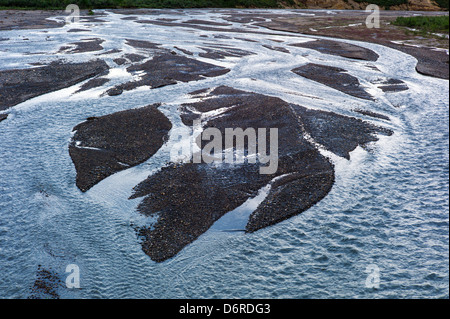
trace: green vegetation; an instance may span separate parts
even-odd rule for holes
[[[0,0],[0,8],[17,8],[40,9],[63,9],[70,4],[77,4],[81,9],[98,8],[128,8],[132,7],[151,8],[190,8],[213,7],[229,8],[238,7],[245,7],[276,8],[280,7],[280,1],[274,0],[61,0]],[[291,0],[285,2],[289,3],[294,2]]]
[[[449,8],[449,0],[434,0],[440,7],[446,9],[448,12]]]
[[[76,4],[82,9],[105,8],[132,8],[136,7],[145,8],[199,8],[206,7],[229,8],[239,7],[250,8],[279,8],[282,4],[290,6],[306,4],[303,0],[209,0],[0,0],[0,8],[47,9],[63,9],[69,4]],[[392,6],[404,4],[408,3],[408,0],[354,0],[357,2],[371,3],[387,9]],[[433,0],[442,8],[449,10],[449,0]]]
[[[430,33],[428,32],[437,33],[449,33],[449,16],[447,15],[445,16],[426,16],[404,17],[399,17],[391,23],[399,26],[403,26],[411,28],[416,29],[421,32]]]

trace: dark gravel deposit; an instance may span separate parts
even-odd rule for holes
[[[146,216],[158,216],[157,221],[150,227],[140,229],[143,251],[156,261],[161,262],[172,257],[210,228],[214,222],[228,212],[240,206],[248,199],[255,196],[261,188],[270,183],[271,189],[267,197],[250,216],[245,232],[252,232],[277,223],[304,211],[322,199],[330,190],[334,182],[334,169],[330,161],[319,153],[317,149],[304,138],[304,130],[318,139],[327,148],[339,155],[348,158],[348,153],[356,147],[377,139],[375,134],[379,133],[388,134],[387,130],[370,124],[357,119],[319,111],[310,111],[300,106],[289,104],[278,98],[238,90],[228,87],[218,87],[199,102],[181,105],[183,123],[190,125],[202,113],[228,107],[223,116],[211,118],[204,123],[204,128],[211,127],[217,128],[222,132],[227,128],[278,128],[279,140],[279,155],[278,170],[273,174],[260,174],[259,168],[263,164],[251,164],[247,162],[237,165],[221,163],[216,166],[204,163],[173,164],[166,167],[135,187],[135,193],[131,198],[145,197],[137,209]],[[205,94],[204,89],[190,94]]]
[[[158,88],[163,86],[176,84],[178,81],[185,82],[200,80],[204,77],[214,77],[228,73],[230,70],[222,67],[188,58],[184,56],[168,53],[163,53],[142,64],[135,64],[127,68],[127,71],[133,74],[140,71],[144,71],[144,75],[141,75],[141,79],[136,81],[131,81],[117,86],[107,91],[110,96],[121,94],[125,90],[131,90],[141,86],[149,86],[152,88]]]
[[[336,41],[328,40],[321,40],[311,41],[303,43],[292,44],[292,46],[314,49],[322,53],[327,54],[336,55],[348,58],[355,59],[370,61],[376,61],[379,56],[374,51],[358,46],[346,43]]]
[[[27,69],[11,70],[0,71],[0,110],[4,110],[34,97],[68,87],[103,73],[109,69],[108,65],[102,60],[93,60],[88,62],[67,64],[60,62],[54,62],[46,66]]]
[[[75,134],[69,146],[69,152],[77,172],[76,184],[83,193],[105,178],[117,172],[142,163],[152,156],[163,144],[172,126],[170,122],[158,109],[158,105],[150,105],[142,108],[124,111],[100,117],[90,118],[86,121],[74,127]]]
[[[28,299],[60,299],[58,291],[63,285],[62,281],[59,278],[57,274],[50,270],[43,268],[39,266],[35,281],[31,289],[31,293]]]
[[[347,74],[345,70],[341,68],[310,63],[294,69],[291,71],[304,77],[326,85],[349,95],[368,100],[373,100],[373,97],[362,88],[359,81],[356,77]]]
[[[59,52],[72,53],[84,53],[89,52],[100,51],[104,49],[101,45],[104,41],[104,40],[96,38],[94,39],[86,39],[82,41],[72,43],[70,44],[75,45],[75,49],[69,46],[64,46],[60,48]]]
[[[82,92],[88,90],[99,87],[109,82],[110,80],[106,78],[98,77],[93,79],[92,79],[87,82],[81,86],[79,90],[76,93]]]
[[[403,91],[408,90],[408,86],[402,81],[397,79],[389,79],[387,80],[382,82],[378,87],[380,89],[384,92],[390,93],[399,92]]]

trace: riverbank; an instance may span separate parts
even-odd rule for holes
[[[70,4],[77,4],[80,8],[87,9],[105,9],[128,8],[146,8],[161,9],[168,8],[175,9],[198,8],[269,8],[274,9],[278,8],[289,9],[320,9],[343,10],[363,10],[370,4],[378,5],[382,10],[411,10],[428,11],[449,10],[449,0],[373,0],[369,1],[361,0],[83,0],[79,1],[67,0],[59,1],[58,3],[42,0],[30,0],[26,1],[18,0],[0,0],[0,9],[4,8],[11,9],[44,9],[48,10],[55,9],[63,9]]]

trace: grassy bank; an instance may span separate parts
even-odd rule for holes
[[[54,0],[0,0],[0,7],[5,8],[49,9],[63,9],[70,4],[77,4],[81,9],[104,8],[131,8],[135,7],[146,8],[190,8],[213,7],[229,8],[238,7],[245,7],[276,8],[280,7],[280,1],[276,0],[64,0],[60,1]],[[289,0],[283,2],[292,4],[295,2]]]
[[[77,4],[81,9],[124,8],[204,8],[206,7],[215,8],[278,8],[288,6],[293,6],[301,7],[306,6],[306,1],[302,0],[60,0],[0,0],[0,9],[63,9],[70,4]],[[406,4],[408,0],[354,0],[357,2],[370,3],[378,5],[387,9],[392,6]],[[448,10],[449,6],[449,0],[433,0],[442,8]]]
[[[399,17],[391,23],[398,26],[403,26],[415,29],[421,32],[444,33],[449,33],[449,16],[417,16],[413,17]]]

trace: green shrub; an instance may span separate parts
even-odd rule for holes
[[[413,17],[398,17],[392,24],[400,26],[403,26],[416,29],[420,31],[429,32],[449,33],[449,16],[417,16]]]
[[[444,9],[449,10],[449,0],[434,0],[440,7]]]

